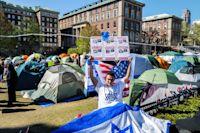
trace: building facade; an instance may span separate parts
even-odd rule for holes
[[[18,34],[27,34],[31,33],[32,30],[30,30],[33,26],[37,26],[33,29],[38,29],[37,33],[44,34],[57,34],[58,32],[58,12],[52,11],[47,9],[43,9],[39,7],[33,9],[32,7],[26,7],[18,5],[14,5],[10,3],[6,3],[6,2],[0,0],[0,7],[1,13],[2,11],[4,15],[13,26],[17,27],[19,32]],[[38,37],[34,38],[35,42],[32,47],[33,47],[32,52],[35,51],[40,52],[38,51],[42,46],[42,49],[45,49],[49,47],[59,47],[58,42],[57,36],[41,37],[36,36]],[[19,49],[25,50],[28,49],[27,44],[29,44],[30,40],[29,41],[30,37],[28,36],[17,37],[18,41],[18,45],[16,47]]]
[[[96,26],[101,32],[109,32],[110,36],[127,36],[129,37],[129,41],[134,42],[138,42],[140,41],[139,34],[141,33],[142,29],[142,9],[144,6],[144,4],[136,1],[134,0],[101,0],[94,3],[85,6],[70,12],[66,13],[63,17],[59,19],[59,28],[61,32],[62,33],[66,34],[79,35],[82,28],[83,28],[88,24]],[[61,45],[66,48],[68,48],[76,46],[75,43],[75,38],[70,37],[62,36],[60,42],[61,40]]]
[[[42,37],[41,42],[42,48],[43,46],[43,51],[52,52],[54,48],[55,49],[56,49],[61,46],[58,43],[58,18],[59,12],[53,11],[46,9],[45,9],[38,7],[38,8],[36,7],[35,11],[39,25],[39,27],[42,33],[44,34],[51,35],[49,36]],[[52,35],[55,34],[57,35]]]
[[[181,25],[182,19],[173,15],[165,14],[161,14],[159,15],[158,15],[146,17],[143,18],[143,24],[142,29],[147,33],[151,33],[149,32],[156,31],[157,33],[157,37],[161,39],[163,39],[160,37],[165,37],[167,43],[162,45],[173,46],[177,46],[181,41]]]
[[[190,10],[186,9],[184,9],[182,14],[182,18],[184,22],[185,21],[187,24],[191,25],[191,14]]]

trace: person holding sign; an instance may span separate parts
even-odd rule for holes
[[[90,60],[90,76],[92,83],[93,83],[98,94],[98,108],[103,108],[109,106],[111,106],[117,103],[122,102],[122,96],[123,88],[125,88],[125,84],[129,79],[131,68],[131,59],[129,59],[129,62],[127,71],[125,77],[120,80],[119,82],[115,83],[115,77],[114,73],[111,72],[107,73],[106,77],[105,78],[105,84],[104,84],[99,80],[96,79],[93,74],[92,65],[93,58],[91,55]]]

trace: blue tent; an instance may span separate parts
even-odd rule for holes
[[[20,91],[21,90],[28,90],[37,89],[37,86],[44,74],[46,70],[46,68],[44,64],[42,64],[35,62],[27,62],[19,66],[16,70],[18,77],[17,87],[16,89]]]
[[[132,58],[131,73],[131,79],[138,78],[143,72],[147,70],[154,69],[153,65],[151,63],[148,58],[145,57],[141,55],[135,54],[130,54],[130,55]]]
[[[171,72],[175,73],[180,69],[184,67],[188,67],[193,65],[189,62],[184,60],[179,60],[177,61],[172,63],[168,70]]]
[[[70,133],[74,132],[81,133],[113,133],[117,132],[122,133],[128,132],[126,133],[134,133],[143,132],[145,131],[151,133],[153,132],[156,133],[160,132],[165,133],[169,132],[169,127],[171,124],[171,122],[167,120],[161,120],[148,115],[137,107],[132,107],[128,105],[120,103],[116,104],[116,105],[96,110],[80,118],[74,120],[61,127],[53,132],[54,133]]]

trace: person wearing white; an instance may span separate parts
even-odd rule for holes
[[[106,107],[111,106],[117,103],[122,102],[122,96],[123,88],[125,87],[125,83],[128,81],[130,75],[131,65],[131,60],[130,58],[126,75],[122,80],[116,83],[114,83],[115,79],[114,73],[110,73],[110,71],[106,76],[106,80],[105,78],[106,83],[104,84],[99,81],[93,76],[92,63],[90,63],[90,77],[92,81],[96,88],[95,88],[98,94],[98,108],[102,108]],[[93,57],[90,57],[90,61],[94,60],[93,59]]]
[[[84,67],[84,66],[86,62],[86,58],[85,60],[86,54],[86,52],[84,52],[80,57],[80,64],[81,68]]]

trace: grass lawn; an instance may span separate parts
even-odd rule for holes
[[[24,99],[18,91],[17,94],[17,102],[14,103],[14,107],[6,107],[7,101],[7,89],[0,88],[0,108],[1,112],[0,117],[0,132],[4,132],[8,133],[11,132],[18,132],[21,130],[25,131],[25,130],[28,126],[30,127],[30,131],[44,133],[49,132],[53,130],[70,121],[76,116],[81,113],[86,114],[93,110],[97,108],[97,99],[96,97],[92,97],[85,99],[77,101],[65,103],[61,103],[50,106],[45,108],[40,106],[31,104],[33,102],[29,99]],[[2,83],[0,86],[2,87]]]

